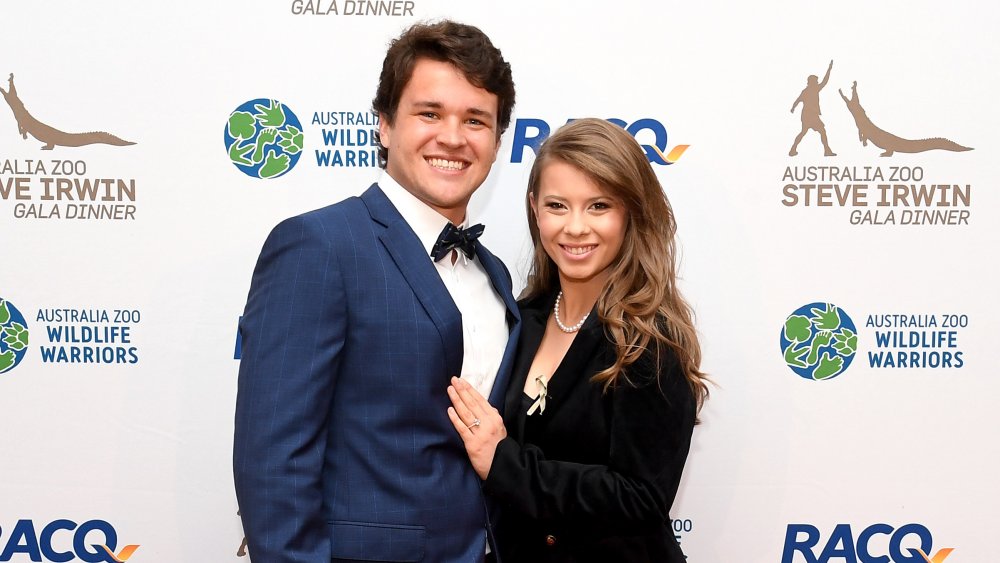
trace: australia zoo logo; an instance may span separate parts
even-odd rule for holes
[[[934,150],[960,152],[973,150],[946,138],[938,137],[918,139],[905,138],[884,130],[875,124],[862,105],[858,91],[858,83],[854,81],[851,88],[851,97],[846,96],[843,90],[837,89],[854,121],[858,132],[858,140],[865,148],[871,144],[882,150],[880,157],[890,157],[897,153],[918,153]],[[828,85],[833,67],[833,61],[831,61],[822,80],[816,75],[809,75],[806,80],[806,85],[793,103],[790,112],[794,114],[800,105],[801,131],[796,135],[788,155],[797,157],[800,144],[811,130],[819,135],[825,156],[836,156],[828,138],[820,107],[820,93]]]
[[[302,153],[304,137],[300,121],[290,108],[276,100],[270,99],[255,99],[244,103],[230,114],[224,133],[225,145],[231,161],[239,170],[251,177],[266,179],[282,176],[294,167]]]
[[[26,352],[29,342],[29,333],[26,321],[23,316],[10,302],[0,298],[0,374],[10,371],[20,363]]]
[[[780,346],[784,360],[790,369],[802,378],[813,380],[825,380],[834,378],[846,371],[855,357],[858,342],[856,326],[847,313],[834,304],[830,303],[816,302],[798,308],[786,318],[780,336]]]
[[[41,121],[31,114],[20,97],[14,82],[14,76],[11,72],[8,81],[8,90],[0,88],[0,92],[13,113],[17,123],[18,131],[22,138],[27,140],[29,135],[43,144],[41,150],[51,150],[55,147],[77,147],[94,144],[103,144],[117,146],[124,146],[136,144],[133,142],[127,141],[107,132],[97,131],[77,133],[67,133]]]

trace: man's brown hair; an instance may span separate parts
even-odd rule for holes
[[[497,131],[498,138],[508,128],[515,100],[515,90],[509,63],[504,60],[500,51],[481,30],[476,27],[447,20],[438,22],[414,24],[391,43],[385,57],[373,106],[375,112],[385,116],[389,124],[394,123],[402,92],[412,76],[417,61],[422,58],[450,63],[460,70],[468,82],[497,96],[498,100]],[[379,144],[378,155],[380,167],[385,168],[388,152],[376,135]]]

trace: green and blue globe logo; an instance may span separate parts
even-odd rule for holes
[[[296,115],[285,105],[274,99],[255,99],[244,103],[230,114],[224,135],[226,148],[233,164],[248,176],[267,179],[282,176],[294,167],[302,153],[304,137],[301,124]]]
[[[831,303],[816,302],[802,306],[787,317],[780,335],[780,344],[785,363],[798,375],[809,380],[824,380],[831,379],[843,373],[851,365],[857,350],[857,330],[853,321],[842,309]]]
[[[24,358],[29,342],[29,334],[26,321],[23,316],[10,302],[0,298],[0,375],[11,370]]]

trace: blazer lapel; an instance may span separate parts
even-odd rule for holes
[[[574,386],[589,383],[589,378],[594,375],[594,357],[610,349],[595,307],[577,334],[549,382],[545,413],[537,413],[531,416],[550,417],[562,407]],[[522,321],[521,345],[506,399],[508,415],[504,418],[512,423],[514,438],[523,440],[524,419],[526,414],[520,406],[525,383],[530,376],[528,372],[539,347],[555,296],[550,299],[540,299],[531,307],[522,308]]]
[[[523,443],[524,421],[526,414],[522,399],[524,386],[528,376],[528,372],[539,347],[544,331],[547,315],[547,309],[540,309],[526,308],[521,311],[521,329],[516,360],[513,364],[505,398],[505,422],[511,434],[519,443]]]
[[[594,369],[596,356],[605,352],[609,347],[603,330],[603,326],[598,318],[595,308],[577,334],[558,367],[550,379],[548,386],[548,393],[546,411],[542,416],[554,415],[565,403],[573,388],[578,385],[590,385],[589,379],[598,371]]]
[[[463,339],[461,314],[436,271],[427,250],[423,248],[417,236],[377,185],[373,185],[360,196],[367,207],[372,219],[385,226],[385,230],[379,238],[440,334],[442,341],[448,375],[457,375],[461,373],[463,353]]]

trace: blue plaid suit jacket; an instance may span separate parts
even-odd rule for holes
[[[447,416],[449,378],[462,372],[462,318],[419,240],[376,184],[362,195],[282,222],[270,233],[258,260],[240,330],[243,344],[236,409],[234,453],[235,484],[251,558],[256,563],[367,561],[475,562],[483,559],[489,517],[479,481]],[[480,245],[478,256],[508,310],[509,342],[489,401],[501,409],[521,323],[507,268]]]

